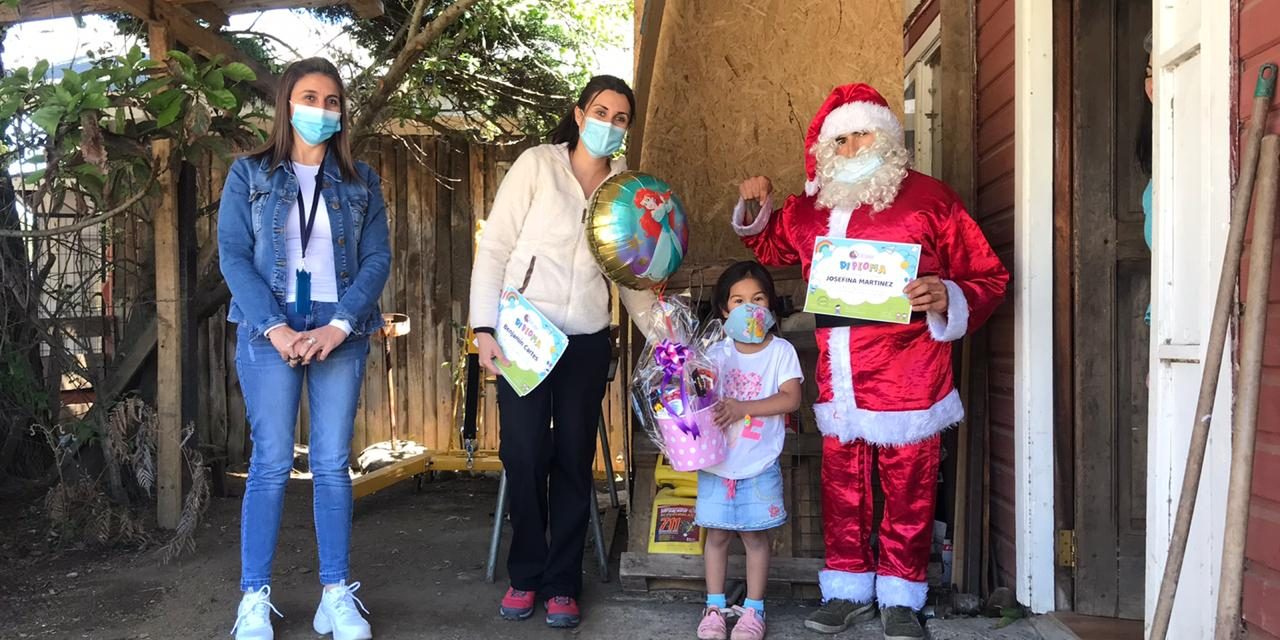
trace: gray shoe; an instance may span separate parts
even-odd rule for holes
[[[914,610],[908,607],[895,606],[881,609],[881,616],[885,640],[922,640],[925,636],[924,631]]]
[[[809,616],[805,622],[806,628],[825,634],[835,634],[845,631],[850,625],[868,621],[874,618],[876,614],[874,602],[855,603],[844,599],[832,599],[824,603],[821,608]]]

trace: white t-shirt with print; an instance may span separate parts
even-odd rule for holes
[[[765,348],[755,354],[740,353],[732,339],[727,339],[710,350],[711,357],[720,364],[720,394],[743,402],[764,399],[776,394],[783,383],[794,379],[803,381],[803,375],[795,348],[786,340],[773,335]],[[778,459],[783,449],[785,434],[785,416],[751,417],[750,423],[743,419],[727,429],[729,452],[724,462],[703,470],[727,479],[746,479],[760,474]]]

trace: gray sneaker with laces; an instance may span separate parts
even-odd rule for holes
[[[881,617],[885,640],[921,640],[926,636],[915,611],[908,607],[886,607],[881,610]]]
[[[806,618],[805,625],[808,629],[826,634],[835,634],[845,631],[850,625],[868,621],[874,618],[876,614],[875,602],[867,602],[857,603],[842,599],[832,599],[823,603],[822,607]]]

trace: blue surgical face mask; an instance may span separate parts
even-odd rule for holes
[[[611,156],[620,149],[627,130],[591,117],[586,117],[579,138],[591,156],[597,158]]]
[[[327,141],[342,128],[340,113],[314,107],[290,103],[294,106],[291,122],[296,132],[310,145],[317,145]]]
[[[768,333],[775,325],[774,316],[768,308],[750,303],[744,303],[731,310],[723,325],[726,335],[738,342],[750,344],[758,344],[764,341]]]
[[[833,177],[833,181],[849,184],[855,184],[874,174],[884,163],[884,159],[880,154],[869,151],[864,151],[851,158],[844,158]]]

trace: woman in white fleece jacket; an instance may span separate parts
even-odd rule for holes
[[[499,188],[478,247],[471,282],[470,323],[476,333],[480,362],[497,375],[496,361],[506,361],[493,335],[502,288],[512,285],[569,337],[568,347],[548,379],[522,398],[503,379],[498,383],[501,424],[500,456],[507,474],[512,537],[507,567],[511,583],[499,609],[504,619],[523,620],[531,616],[539,599],[546,602],[548,626],[576,627],[581,617],[577,601],[582,584],[582,557],[588,520],[597,429],[611,355],[609,283],[591,252],[586,234],[586,212],[590,197],[604,180],[626,167],[623,158],[613,159],[632,121],[636,101],[630,87],[614,76],[594,76],[545,144],[523,152],[513,164]],[[641,327],[655,299],[652,293],[620,288],[620,297]]]

